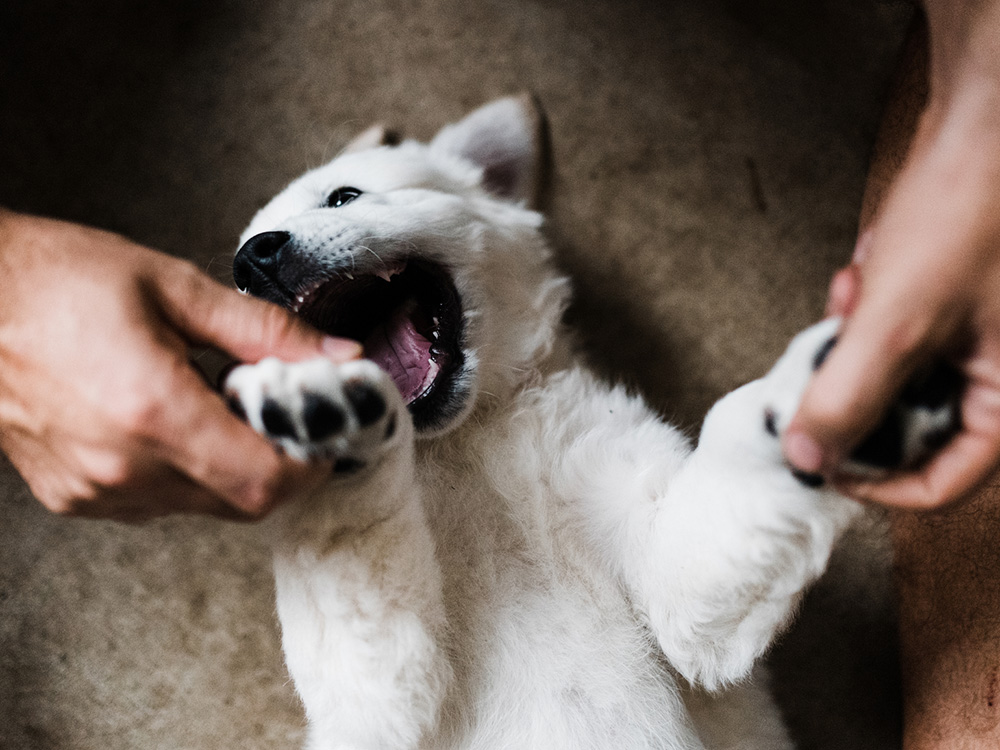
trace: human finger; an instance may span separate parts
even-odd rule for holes
[[[902,474],[882,481],[874,482],[843,477],[835,479],[835,486],[849,496],[883,505],[915,510],[935,509],[952,503],[966,496],[994,469],[1000,456],[1000,447],[996,440],[979,434],[960,433],[919,472]]]
[[[120,475],[114,468],[110,474],[102,468],[101,450],[70,452],[70,464],[76,459],[78,466],[49,466],[50,471],[37,486],[31,483],[33,493],[50,511],[64,516],[117,521],[134,524],[177,513],[208,515],[230,520],[248,520],[249,516],[226,502],[206,488],[197,484],[169,465],[150,460],[148,455],[136,465],[131,464]],[[97,468],[91,475],[85,470],[88,465]]]
[[[849,477],[836,477],[835,481],[843,490],[856,497],[890,505],[915,509],[936,508],[959,500],[973,491],[1000,463],[1000,393],[992,379],[972,377],[964,392],[962,402],[961,431],[944,446],[917,472],[908,472],[879,482],[865,481]],[[972,373],[983,368],[974,364],[967,369]]]
[[[938,187],[952,169],[939,151],[948,147],[935,144],[918,151],[896,182],[876,223],[864,233],[859,254],[863,259],[857,302],[838,337],[838,344],[811,380],[783,441],[786,458],[804,472],[829,474],[860,440],[873,429],[912,372],[931,357],[946,355],[955,343],[954,336],[969,315],[970,286],[981,281],[975,277],[979,243],[967,203],[955,195],[941,196]]]
[[[149,460],[172,466],[179,472],[241,512],[256,517],[263,516],[278,503],[297,494],[315,481],[316,468],[283,456],[262,436],[230,412],[220,395],[208,387],[201,376],[178,356],[175,361],[160,363],[156,381],[151,385],[153,406],[141,409],[126,421],[125,427],[140,440],[150,445]]]
[[[314,329],[292,314],[273,304],[241,294],[216,282],[193,267],[184,264],[168,276],[162,275],[156,288],[167,317],[178,330],[184,333],[190,342],[215,347],[242,361],[255,362],[267,356],[276,356],[284,359],[297,360],[320,356],[339,362],[361,357],[362,347],[357,342],[330,336]]]
[[[830,473],[862,438],[876,427],[884,412],[928,350],[926,328],[909,328],[910,321],[887,318],[877,309],[865,308],[863,301],[854,316],[846,322],[833,349],[820,369],[814,374],[783,440],[784,455],[796,468],[809,473]],[[877,325],[869,320],[874,316],[878,318]]]
[[[172,458],[175,466],[186,474],[196,483],[210,490],[242,513],[257,518],[264,516],[277,505],[293,498],[316,483],[317,476],[327,475],[331,467],[305,464],[282,455],[268,441],[230,413],[217,396],[210,394],[206,399],[191,399],[188,422],[197,436],[192,440],[181,445]]]
[[[183,514],[206,515],[229,521],[251,521],[254,517],[228,503],[217,495],[175,471],[171,477],[164,477],[140,487],[136,486],[103,490],[99,501],[77,503],[69,514],[77,517],[107,520],[136,525],[169,515]]]

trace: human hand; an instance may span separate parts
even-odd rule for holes
[[[210,346],[251,363],[270,354],[292,360],[322,355],[339,362],[360,356],[360,345],[323,336],[276,306],[248,298],[209,279],[188,263],[134,244],[119,236],[86,227],[0,211],[0,272],[4,278],[0,306],[0,447],[46,508],[56,513],[137,521],[174,512],[197,512],[232,518],[259,518],[279,501],[316,483],[330,467],[308,466],[279,455],[263,438],[234,416],[188,361],[190,346]]]
[[[838,486],[854,496],[889,505],[922,508],[936,507],[965,496],[989,475],[1000,459],[1000,122],[1000,1],[983,2],[927,2],[930,37],[930,96],[906,159],[872,225],[859,242],[855,266],[837,275],[831,286],[831,312],[848,316],[837,345],[812,381],[783,442],[788,461],[803,471],[833,475]],[[835,475],[838,464],[877,423],[887,406],[917,367],[941,356],[954,357],[968,378],[961,406],[962,430],[919,471],[874,482]]]

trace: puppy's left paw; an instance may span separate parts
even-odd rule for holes
[[[891,404],[881,422],[862,442],[840,468],[844,472],[877,477],[889,471],[913,469],[919,466],[960,430],[960,399],[964,383],[962,373],[946,362],[941,361],[917,374],[908,382],[897,400]],[[763,430],[775,439],[781,436],[798,407],[799,401],[814,371],[819,369],[836,344],[840,319],[827,319],[807,329],[794,338],[786,351],[765,379],[770,397],[761,417]],[[823,480],[818,476],[796,473],[801,482],[811,486],[820,486]]]
[[[371,465],[399,443],[404,420],[409,418],[397,389],[388,375],[371,361],[363,360],[336,365],[324,359],[292,363],[270,358],[255,364],[236,367],[226,378],[224,392],[230,408],[289,455],[300,460],[333,460],[336,474],[351,474]]]

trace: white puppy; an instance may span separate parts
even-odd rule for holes
[[[331,462],[330,482],[309,499],[284,506],[270,522],[284,651],[309,719],[309,749],[492,749],[783,748],[791,746],[757,661],[792,616],[805,589],[823,572],[833,545],[860,508],[832,491],[794,477],[783,463],[778,437],[790,418],[817,356],[837,328],[831,320],[800,335],[769,375],[726,396],[708,414],[696,449],[637,396],[602,382],[574,357],[560,325],[570,286],[552,267],[538,214],[528,207],[539,174],[541,119],[529,98],[499,100],[444,129],[428,144],[379,145],[372,133],[330,163],[297,179],[253,219],[236,260],[235,277],[240,288],[284,305],[327,332],[362,340],[369,359],[337,366],[321,360],[294,364],[271,360],[236,368],[225,385],[233,407],[293,457]]]

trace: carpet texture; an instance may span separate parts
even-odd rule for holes
[[[581,3],[570,0],[433,0],[419,4],[390,0],[327,0],[57,3],[53,0],[7,0],[0,8],[0,204],[96,225],[192,260],[227,284],[238,235],[255,210],[293,177],[333,156],[352,134],[379,120],[421,139],[492,97],[528,90],[538,95],[551,121],[554,163],[549,229],[561,266],[574,277],[578,296],[569,317],[599,370],[642,390],[665,415],[694,431],[712,400],[765,371],[792,334],[820,316],[828,278],[852,250],[868,151],[910,10],[907,5],[825,0],[633,0]],[[51,517],[31,498],[14,471],[0,465],[0,747],[9,750],[239,747],[248,750],[295,747],[302,737],[302,715],[280,658],[268,561],[250,529],[202,519],[172,518],[139,528]],[[819,592],[804,615],[813,636],[790,635],[773,657],[790,719],[805,747],[846,748],[893,746],[891,624],[864,612],[845,630],[845,605]],[[873,697],[846,722],[824,690],[858,691]],[[862,676],[826,677],[830,655],[868,666]]]

